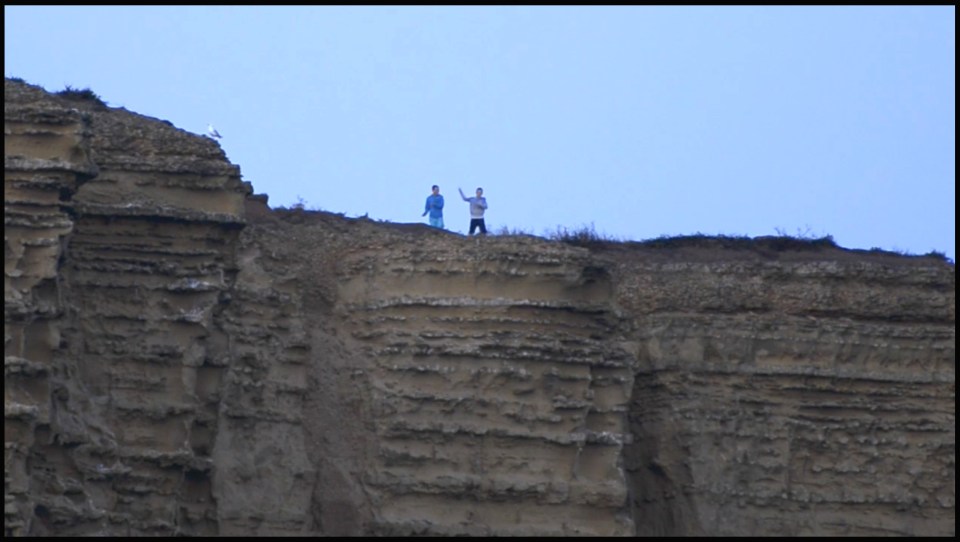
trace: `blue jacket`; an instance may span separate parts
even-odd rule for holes
[[[441,218],[443,215],[442,211],[444,204],[444,200],[442,195],[435,195],[437,196],[431,195],[427,197],[426,201],[424,214],[429,213],[430,218]]]

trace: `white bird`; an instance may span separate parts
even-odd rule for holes
[[[212,124],[208,124],[208,135],[212,138],[218,139],[222,138],[222,137],[213,126]]]

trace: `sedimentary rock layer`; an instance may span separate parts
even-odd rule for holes
[[[392,224],[325,213],[268,208],[214,141],[82,96],[58,96],[14,80],[5,82],[5,530],[8,535],[892,535],[955,535],[955,266],[940,258],[857,251],[790,239],[679,239],[668,242],[571,244],[522,235],[466,237],[416,224]]]
[[[227,364],[214,322],[221,294],[232,288],[236,239],[241,227],[244,198],[251,190],[216,145],[157,120],[106,107],[94,101],[66,99],[8,80],[5,89],[5,327],[6,525],[8,534],[210,534],[218,532],[218,511],[211,492],[212,454],[220,407],[218,374]]]

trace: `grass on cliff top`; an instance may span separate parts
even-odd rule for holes
[[[499,229],[491,229],[490,234],[503,236],[518,235],[540,237],[549,240],[582,246],[595,245],[607,243],[617,243],[626,242],[627,240],[597,232],[592,222],[590,225],[584,225],[578,228],[570,228],[563,226],[558,226],[553,230],[547,230],[544,234],[539,236],[534,233],[517,228],[510,228],[502,225]]]
[[[762,249],[775,252],[798,251],[814,251],[828,249],[851,250],[839,246],[831,235],[815,235],[808,228],[802,232],[799,228],[793,236],[780,228],[774,228],[777,235],[753,237],[742,235],[709,235],[698,232],[691,235],[661,236],[651,239],[637,241],[620,238],[596,231],[595,227],[593,223],[576,228],[558,226],[553,230],[549,230],[540,236],[525,230],[503,226],[491,228],[490,234],[500,236],[523,236],[540,237],[549,241],[560,242],[580,247],[597,249],[614,245],[637,245],[654,248],[677,249],[681,248]],[[896,250],[890,251],[874,247],[868,252],[896,254],[901,256],[933,258],[951,263],[944,253],[933,250],[926,254],[918,255]],[[297,203],[288,208],[282,207],[276,209],[297,212],[327,212],[316,206],[307,207],[307,202],[299,196]],[[332,213],[344,218],[344,213]]]
[[[744,249],[759,246],[777,251],[798,250],[814,250],[822,248],[838,248],[831,235],[816,237],[806,233],[798,233],[795,237],[778,230],[778,236],[759,237],[755,238],[738,235],[707,235],[699,232],[691,235],[661,236],[657,238],[637,241],[623,239],[597,232],[592,223],[578,228],[559,226],[554,230],[546,232],[543,237],[549,240],[584,247],[600,247],[612,244],[636,244],[653,248],[682,248],[687,247],[708,248]]]
[[[107,107],[106,103],[101,99],[102,98],[89,88],[81,89],[74,88],[67,84],[64,89],[55,93],[56,95],[70,100],[88,102],[103,107]]]
[[[691,235],[661,236],[656,238],[638,241],[623,239],[597,232],[592,223],[575,229],[559,226],[555,230],[546,232],[542,237],[548,240],[589,248],[598,248],[615,244],[636,244],[653,248],[708,248],[741,249],[761,248],[775,252],[796,251],[815,251],[829,248],[847,250],[837,244],[832,235],[813,235],[809,229],[792,235],[779,228],[775,229],[776,235],[769,236],[751,237],[743,235],[707,235],[699,232]],[[869,251],[895,254],[908,257],[927,257],[952,262],[943,252],[933,250],[923,255],[912,254],[902,251],[874,248]],[[498,235],[534,235],[527,232],[502,228],[494,233]]]
[[[814,250],[825,248],[840,248],[835,242],[832,236],[828,235],[822,237],[812,238],[793,237],[786,235],[753,237],[732,235],[708,235],[697,232],[697,234],[668,237],[664,236],[655,239],[647,240],[640,242],[645,246],[664,248],[699,247],[715,247],[731,249],[741,249],[759,246],[776,251],[791,251]]]

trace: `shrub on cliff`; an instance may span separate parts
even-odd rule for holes
[[[558,226],[556,230],[545,234],[545,237],[550,240],[563,242],[579,246],[585,246],[613,242],[613,243],[622,241],[614,237],[599,233],[595,229],[592,222],[589,226],[584,225],[577,229],[569,229],[564,226]]]
[[[90,88],[81,89],[77,89],[67,85],[64,90],[54,93],[59,96],[71,100],[89,102],[102,107],[106,107],[106,103],[94,92]]]

